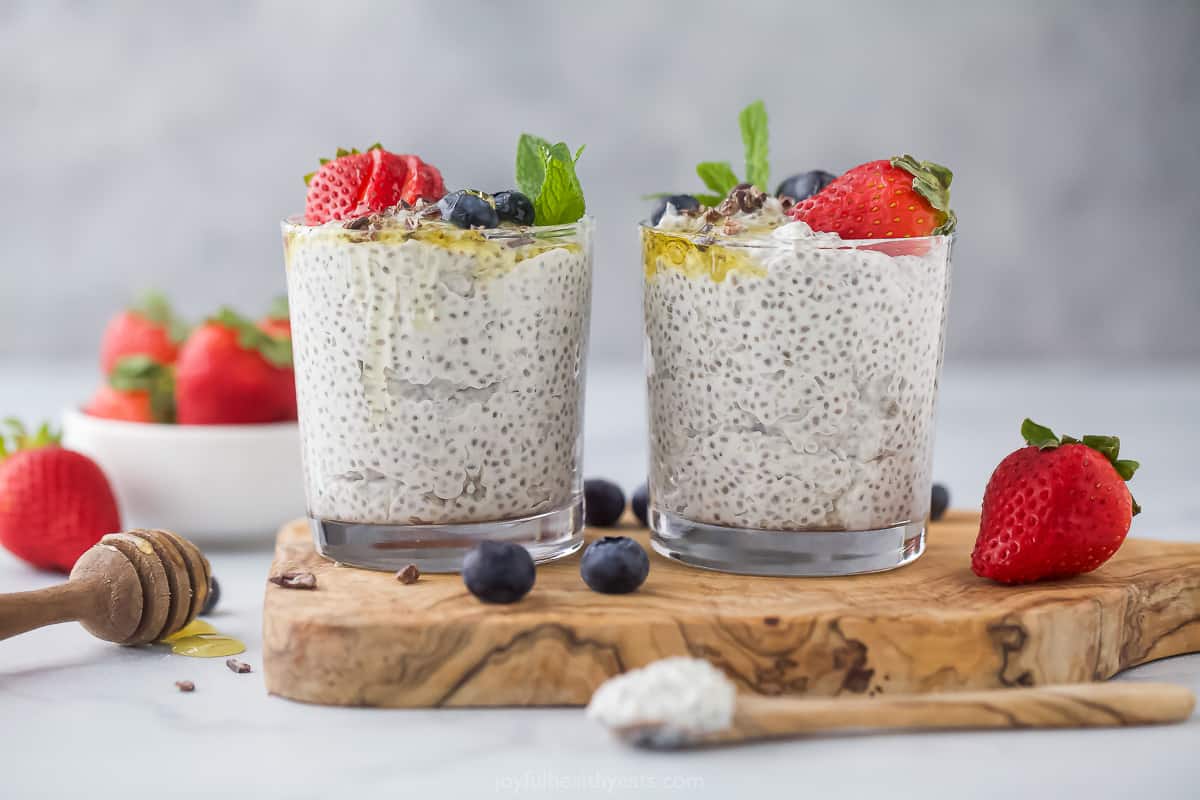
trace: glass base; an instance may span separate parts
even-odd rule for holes
[[[652,547],[661,555],[699,568],[744,574],[774,576],[842,576],[891,570],[912,562],[923,553],[925,545],[925,522],[914,522],[876,530],[850,531],[773,531],[735,528],[696,522],[652,507],[649,511]]]
[[[469,550],[482,541],[501,541],[514,542],[524,546],[538,563],[554,560],[576,552],[583,544],[583,501],[580,497],[569,505],[557,510],[523,518],[475,523],[424,525],[350,523],[309,517],[317,551],[325,557],[346,565],[370,569],[396,571],[411,563],[425,573],[449,573],[461,571],[463,558]]]

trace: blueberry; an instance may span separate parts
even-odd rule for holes
[[[700,202],[694,197],[690,195],[682,194],[660,198],[651,215],[650,220],[651,225],[657,225],[661,219],[665,212],[668,204],[674,206],[677,211],[698,210],[701,206]]]
[[[649,492],[647,483],[642,483],[633,493],[630,504],[633,512],[643,527],[648,526],[648,506]]]
[[[220,598],[220,586],[215,576],[210,578],[209,592],[204,605],[199,614],[202,615],[208,615],[216,606]]]
[[[437,204],[444,220],[463,228],[479,227],[492,228],[498,226],[499,218],[496,210],[481,193],[464,190],[460,190],[446,195]]]
[[[585,499],[584,512],[586,525],[600,527],[612,527],[620,520],[625,508],[625,497],[621,488],[613,482],[601,479],[587,479],[584,484],[584,495]]]
[[[512,190],[498,192],[493,197],[496,212],[500,221],[508,221],[520,225],[533,225],[535,214],[533,205],[529,198],[520,192]]]
[[[606,536],[590,544],[585,551],[580,563],[581,576],[587,585],[596,592],[618,594],[633,592],[646,580],[650,566],[648,556],[639,543],[628,537],[610,537]]]
[[[935,483],[932,487],[930,516],[932,520],[936,521],[942,518],[949,505],[949,493],[947,487],[941,484]]]
[[[836,178],[833,174],[820,170],[814,170],[808,172],[796,174],[787,178],[781,182],[776,192],[777,197],[788,196],[797,202],[816,194]]]
[[[535,581],[535,566],[532,558],[526,549],[514,543],[484,541],[468,552],[463,561],[462,578],[468,590],[483,602],[504,604],[516,602],[529,592]]]

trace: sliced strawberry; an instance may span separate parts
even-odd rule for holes
[[[365,152],[339,150],[334,160],[322,160],[321,169],[305,178],[308,189],[306,200],[306,222],[313,225],[382,211],[403,201],[414,204],[417,199],[436,200],[446,194],[439,171],[415,156],[394,154],[375,144]]]
[[[408,169],[408,176],[401,194],[401,199],[410,204],[415,204],[419,198],[432,202],[439,200],[447,193],[440,171],[434,166],[423,161],[415,155],[400,156],[406,161]]]
[[[818,193],[798,203],[790,212],[792,218],[806,222],[814,231],[838,233],[844,240],[906,238],[948,233],[954,229],[956,218],[949,206],[949,191],[953,175],[950,170],[932,162],[919,162],[909,155],[886,160],[878,160],[855,167],[833,181]]]
[[[401,199],[405,182],[408,176],[408,166],[405,157],[390,153],[382,149],[374,149],[368,152],[372,158],[371,173],[364,187],[359,214],[381,211],[397,204]]]
[[[315,225],[352,216],[360,204],[364,189],[372,169],[372,153],[345,152],[339,150],[339,156],[332,160],[322,160],[322,166],[318,171],[307,178],[308,188],[305,213],[308,224]]]

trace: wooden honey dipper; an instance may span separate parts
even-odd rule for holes
[[[124,645],[138,645],[158,641],[178,631],[195,619],[205,604],[210,588],[211,566],[195,544],[167,530],[138,530],[109,534],[82,555],[72,569],[68,583],[33,591],[0,595],[0,640],[44,626],[69,621],[79,621],[88,632],[101,639]]]

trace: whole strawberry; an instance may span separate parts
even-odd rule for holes
[[[875,161],[855,167],[829,183],[824,189],[800,202],[789,212],[794,219],[806,222],[814,231],[838,233],[843,239],[877,239],[906,238],[948,233],[953,230],[957,218],[949,206],[949,191],[953,176],[951,170],[932,162],[919,162],[909,155]]]
[[[57,436],[44,425],[34,434],[29,434],[19,422],[8,420],[14,435],[10,443],[0,436],[0,543],[16,556],[39,568],[68,572],[80,555],[106,535],[121,529],[118,505],[108,481],[97,464],[82,454],[61,447]]]
[[[116,420],[153,423],[169,423],[175,420],[174,377],[171,367],[161,364],[146,356],[134,355],[120,358],[109,375],[106,383],[99,388],[84,408],[84,412],[92,416]]]
[[[181,349],[175,370],[177,421],[182,424],[243,424],[276,422],[296,419],[296,405],[291,343],[289,338],[271,335],[230,309],[224,309],[193,331]]]
[[[187,336],[187,327],[174,313],[165,297],[157,293],[148,293],[135,305],[130,307],[113,318],[108,324],[103,335],[101,345],[101,367],[105,375],[111,374],[118,360],[126,356],[144,355],[162,364],[170,364],[175,361],[179,344]]]
[[[305,212],[306,222],[311,225],[352,218],[384,210],[401,202],[412,204],[421,199],[432,201],[439,199],[446,193],[440,171],[416,156],[394,154],[375,144],[365,152],[339,149],[334,160],[322,159],[320,169],[304,178],[308,187]]]
[[[976,575],[1011,584],[1067,577],[1089,572],[1104,564],[1120,548],[1130,528],[1132,516],[1141,511],[1125,485],[1139,466],[1138,462],[1119,458],[1120,439],[1110,436],[1058,437],[1049,429],[1026,419],[1020,431],[1029,446],[1010,454],[997,466],[985,490],[980,529],[972,556],[972,568]]]

